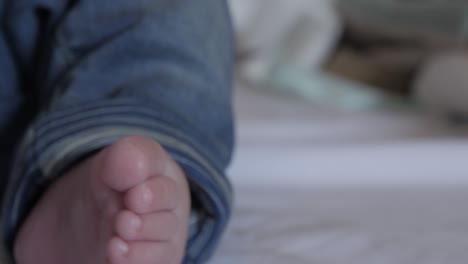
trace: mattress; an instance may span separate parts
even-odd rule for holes
[[[291,264],[376,264],[394,263],[403,264],[463,264],[468,262],[468,215],[466,203],[468,196],[467,189],[447,188],[432,188],[378,188],[362,189],[336,188],[280,189],[242,188],[238,190],[238,200],[233,220],[218,254],[212,262],[220,264],[254,263]]]

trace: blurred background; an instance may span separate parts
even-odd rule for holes
[[[289,263],[293,264],[368,263],[445,263],[468,263],[468,1],[460,0],[287,0],[230,0],[237,37],[237,66],[235,98],[238,144],[234,160],[229,172],[236,189],[236,207],[231,225],[220,252],[212,263]]]

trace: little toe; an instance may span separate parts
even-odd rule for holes
[[[111,241],[109,248],[109,260],[111,264],[176,264],[179,260],[177,259],[178,253],[176,248],[173,243],[159,242],[124,242],[118,238],[114,238],[115,242]],[[114,249],[113,247],[117,246],[121,242],[127,244],[128,251],[124,254],[119,253],[118,249]]]
[[[180,222],[175,213],[167,211],[143,215],[137,215],[130,211],[124,211],[117,216],[116,225],[116,232],[122,238],[127,241],[158,241],[160,242],[169,241],[177,235],[179,228]]]
[[[125,260],[128,259],[130,251],[129,244],[120,238],[116,237],[111,239],[108,245],[108,262],[111,264],[122,264],[126,263]]]
[[[160,211],[174,210],[179,202],[180,196],[179,188],[175,181],[168,177],[161,176],[159,177],[154,177],[147,181],[130,189],[125,196],[125,204],[128,209],[139,214],[145,214]]]

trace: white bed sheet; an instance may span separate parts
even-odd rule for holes
[[[398,112],[344,113],[318,110],[293,100],[274,97],[240,88],[236,97],[237,102],[239,146],[230,173],[236,187],[236,208],[232,222],[220,250],[211,263],[221,264],[242,263],[308,263],[321,264],[356,263],[461,264],[468,263],[468,194],[468,145],[465,129],[455,128],[442,121],[418,113]]]

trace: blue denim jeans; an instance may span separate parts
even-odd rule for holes
[[[6,186],[2,224],[5,249],[10,252],[18,230],[37,200],[50,184],[78,161],[127,135],[145,135],[162,144],[184,170],[189,179],[193,202],[191,227],[184,263],[205,263],[213,253],[230,216],[232,199],[232,190],[224,172],[230,160],[233,146],[233,129],[231,105],[231,93],[233,54],[233,39],[227,4],[222,0],[0,0],[0,167],[2,186]]]

